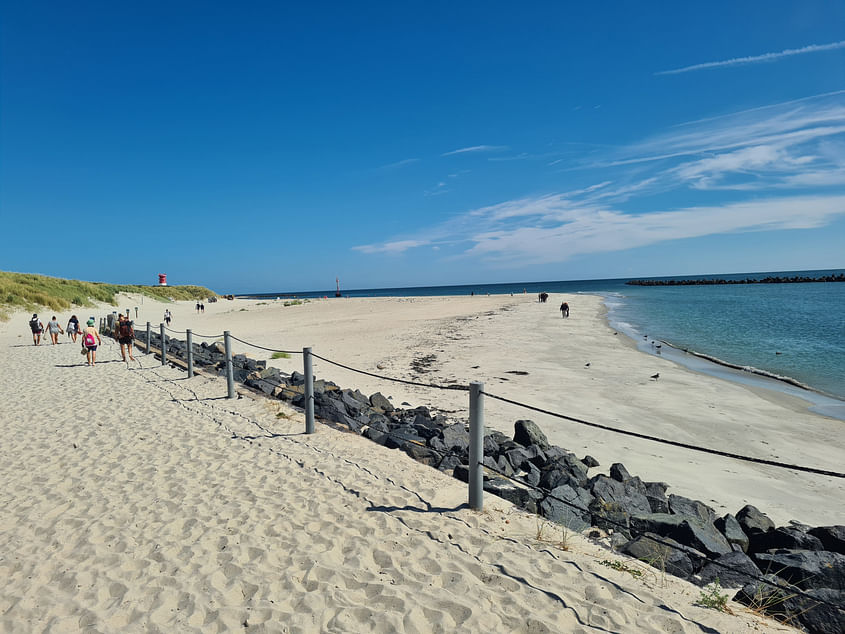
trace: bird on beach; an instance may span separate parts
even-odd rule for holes
[[[659,379],[659,373],[656,373],[650,377],[651,379],[655,380]]]
[[[587,368],[591,366],[591,364],[592,363],[588,362],[585,364],[585,368],[586,366]]]

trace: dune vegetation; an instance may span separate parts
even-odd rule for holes
[[[120,293],[134,293],[165,301],[174,300],[195,300],[218,295],[205,287],[188,285],[180,286],[166,286],[122,285],[64,279],[34,274],[5,272],[0,271],[0,319],[6,319],[11,312],[20,309],[35,311],[41,308],[49,308],[57,311],[69,309],[74,306],[91,306],[98,302],[116,305],[116,295]]]

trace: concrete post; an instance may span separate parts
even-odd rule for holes
[[[166,365],[166,350],[165,329],[165,325],[162,321],[160,324],[160,332],[161,340],[160,344],[161,356],[161,365],[164,366]]]
[[[231,349],[230,332],[228,331],[224,331],[224,341],[226,361],[227,389],[228,388],[227,398],[231,399],[235,398],[235,393],[233,373],[233,365]]]
[[[151,323],[147,320],[146,327],[146,354],[150,354],[151,342]]]
[[[311,347],[304,347],[303,351],[305,382],[305,388],[304,392],[305,400],[306,428],[306,434],[312,434],[315,432],[314,409],[314,392]]]
[[[470,421],[469,440],[469,505],[472,510],[483,510],[483,445],[484,429],[483,406],[484,402],[482,393],[484,385],[482,382],[471,382],[470,387],[469,416]]]
[[[190,329],[186,329],[186,333],[187,353],[188,378],[192,378],[194,375],[193,359],[192,340],[192,333]]]

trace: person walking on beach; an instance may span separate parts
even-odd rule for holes
[[[562,314],[562,317],[565,318],[569,317],[569,306],[567,302],[563,302],[560,307],[560,310]]]
[[[164,318],[165,322],[167,324],[168,328],[171,322],[171,314],[169,310],[170,309],[166,309],[164,314]]]
[[[94,326],[95,321],[92,317],[87,322],[87,326],[82,334],[83,338],[83,344],[87,352],[87,365],[91,366],[95,365],[97,346],[103,344],[99,334]]]
[[[117,336],[123,361],[126,362],[126,354],[128,350],[130,360],[134,360],[132,353],[133,349],[134,335],[134,330],[132,322],[128,317],[121,314],[118,321],[117,328]]]
[[[39,320],[37,314],[33,314],[32,318],[29,322],[33,337],[33,341],[34,345],[40,345],[40,339],[44,329],[43,323]]]
[[[58,345],[58,337],[59,333],[64,334],[64,331],[61,327],[57,320],[57,317],[54,315],[49,323],[48,321],[47,329],[49,332],[51,339],[52,345]]]
[[[77,334],[79,333],[80,329],[78,318],[74,315],[72,315],[68,322],[66,329],[67,334],[71,336],[73,344],[77,342]]]

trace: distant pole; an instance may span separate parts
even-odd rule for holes
[[[471,382],[470,387],[469,415],[470,419],[469,443],[469,505],[472,510],[483,510],[483,472],[482,468],[483,456],[483,443],[484,431],[483,408],[484,401],[482,391],[483,393],[484,382]]]
[[[305,382],[305,388],[304,392],[305,400],[306,428],[306,434],[311,434],[315,433],[313,375],[311,349],[310,347],[304,347],[303,351]]]
[[[231,399],[235,398],[235,393],[233,373],[233,365],[231,349],[230,332],[228,331],[224,331],[224,341],[226,361],[227,389],[228,388],[227,398]]]
[[[146,327],[146,354],[150,354],[151,342],[151,323],[147,320]]]
[[[192,333],[190,329],[186,329],[187,356],[188,374],[188,378],[192,378],[194,375],[193,361],[192,338]]]
[[[166,365],[166,344],[165,325],[162,321],[160,324],[160,331],[161,341],[160,345],[161,357],[161,365],[164,366]]]
[[[128,307],[126,310],[126,317],[129,318],[130,316],[130,310]]]

